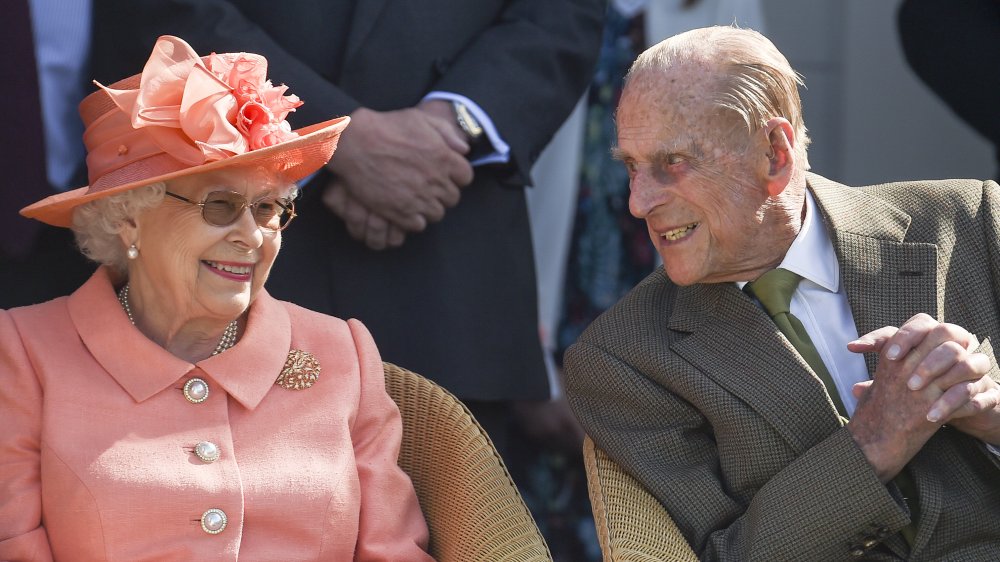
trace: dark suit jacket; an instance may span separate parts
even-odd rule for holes
[[[380,111],[414,106],[430,90],[462,93],[485,109],[511,148],[511,165],[476,167],[474,183],[463,190],[461,203],[421,234],[410,236],[401,249],[375,252],[350,239],[341,221],[319,202],[321,178],[306,188],[299,218],[289,231],[267,288],[277,296],[336,316],[361,318],[372,331],[385,359],[426,374],[465,399],[542,398],[548,393],[537,328],[536,293],[531,242],[523,188],[534,160],[575,104],[590,79],[600,40],[604,0],[362,0],[345,10],[343,4],[325,0],[278,2],[271,0],[95,0],[95,57],[98,79],[114,80],[139,71],[156,36],[169,32],[186,39],[199,53],[249,51],[267,56],[273,81],[287,83],[306,103],[289,118],[295,127],[349,113],[361,105]],[[350,22],[338,21],[337,14],[350,14]]]
[[[661,268],[591,325],[566,355],[567,390],[571,405],[593,439],[657,497],[704,560],[848,560],[851,549],[868,547],[867,560],[994,560],[1000,550],[1000,464],[977,439],[947,427],[938,431],[908,467],[917,484],[922,512],[912,553],[896,532],[909,522],[909,513],[895,486],[881,484],[839,418],[822,383],[781,334],[766,314],[732,283],[673,286]],[[979,335],[982,350],[992,356],[990,340],[1000,334],[1000,189],[995,183],[963,180],[901,183],[852,189],[811,174],[807,181],[820,206],[840,263],[840,273],[860,335],[886,325],[899,325],[919,311],[962,326]],[[877,358],[865,356],[871,374]]]

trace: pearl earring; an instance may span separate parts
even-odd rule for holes
[[[139,255],[139,251],[135,244],[131,244],[127,250],[127,255],[128,259],[133,260],[137,259]]]

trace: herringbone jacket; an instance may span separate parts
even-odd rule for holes
[[[921,514],[912,550],[897,532],[909,522],[909,513],[894,485],[882,485],[838,417],[824,386],[760,308],[732,283],[676,287],[660,268],[593,324],[566,353],[567,392],[574,411],[596,443],[649,489],[667,509],[703,560],[779,560],[812,561],[852,559],[852,550],[869,560],[1000,560],[1000,463],[979,441],[947,426],[937,432],[907,467],[918,485]],[[977,333],[984,352],[993,357],[990,341],[1000,337],[1000,188],[993,182],[962,180],[896,183],[852,189],[810,173],[807,183],[820,207],[840,264],[840,272],[859,334],[887,325],[899,325],[920,311]],[[865,356],[870,375],[875,369],[876,356]],[[991,377],[1000,379],[994,358]]]

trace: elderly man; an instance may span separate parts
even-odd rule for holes
[[[713,560],[976,560],[995,559],[1000,548],[1000,388],[990,339],[1000,335],[1000,189],[995,183],[975,181],[911,182],[852,189],[807,172],[807,137],[797,92],[798,78],[786,60],[768,40],[754,31],[717,27],[677,35],[645,51],[631,68],[618,110],[618,156],[630,172],[630,212],[644,220],[664,265],[591,326],[565,356],[570,403],[593,440],[658,497],[701,558]]]

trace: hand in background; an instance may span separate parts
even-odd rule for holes
[[[375,231],[391,230],[388,226],[382,227],[381,220],[406,232],[421,232],[428,223],[439,221],[444,217],[446,209],[458,204],[461,188],[472,182],[473,170],[464,156],[469,148],[455,123],[419,108],[382,112],[361,108],[351,114],[352,122],[342,138],[336,155],[327,166],[335,175],[349,197],[340,206],[351,219],[349,226],[352,236],[368,243],[368,234],[361,235],[360,222],[361,211],[346,212],[356,203],[375,217]],[[336,213],[339,200],[335,188],[331,207]]]
[[[847,346],[856,353],[876,352],[881,355],[873,382],[858,384],[854,394],[859,397],[858,407],[847,427],[882,480],[886,482],[895,476],[945,422],[971,417],[979,419],[973,425],[985,425],[986,434],[996,430],[996,383],[986,375],[990,367],[989,357],[972,351],[980,345],[976,337],[957,325],[938,322],[926,314],[918,314],[899,328],[885,327],[865,335]],[[993,404],[992,412],[988,411],[991,395]]]
[[[322,198],[327,207],[343,220],[351,237],[364,243],[371,249],[376,250],[398,247],[404,243],[406,234],[403,230],[383,217],[372,212],[351,195],[339,179],[333,177],[324,189]]]

